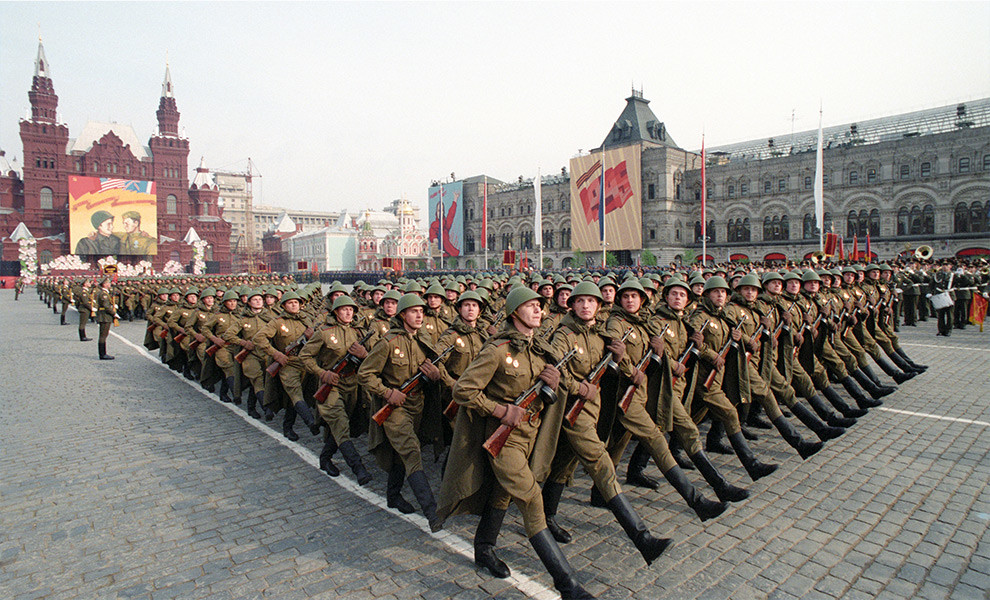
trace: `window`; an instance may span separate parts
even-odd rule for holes
[[[802,232],[802,239],[814,239],[819,236],[819,232],[814,214],[809,213],[805,213],[803,217]]]
[[[873,209],[869,215],[869,233],[871,237],[879,237],[880,233],[880,215],[878,209]]]
[[[99,168],[98,162],[94,161],[92,165],[92,170],[94,173],[98,172],[98,168]]]
[[[78,173],[82,171],[82,164],[81,160],[76,160],[75,163],[75,169]]]
[[[741,182],[740,185],[740,195],[743,196],[747,196],[748,192],[748,182]]]
[[[807,175],[804,179],[804,189],[807,190],[812,188],[812,177],[808,176]]]
[[[877,180],[877,171],[874,167],[867,170],[867,183],[875,183]]]
[[[966,173],[970,172],[970,159],[967,157],[962,157],[958,159],[958,173]]]
[[[716,230],[716,225],[714,220],[709,220],[706,230],[706,234],[709,242],[715,243],[717,239]]]
[[[985,171],[990,170],[990,154],[985,154],[983,157],[983,170]]]
[[[51,250],[38,250],[38,259],[39,265],[43,265],[49,263],[53,260],[53,254]]]
[[[733,198],[735,195],[735,186],[733,185],[728,185],[727,188],[727,194],[729,198]]]
[[[651,183],[648,186],[648,199],[655,199],[655,184]]]
[[[900,179],[904,180],[910,178],[910,166],[905,164],[900,166]]]
[[[764,180],[763,191],[766,195],[767,194],[771,193],[772,183],[771,181],[767,180],[765,182]]]
[[[965,203],[958,203],[955,208],[954,217],[954,233],[968,233],[970,230],[970,213],[969,209]]]
[[[934,234],[934,210],[933,206],[929,204],[924,206],[922,213],[922,234],[929,235]]]
[[[990,218],[987,213],[990,208],[990,200],[985,205],[978,201],[972,203],[970,210],[970,228],[972,232],[986,232],[990,231]]]
[[[923,162],[920,166],[920,173],[921,177],[931,177],[931,162]]]
[[[42,224],[43,228],[51,228],[52,226],[52,221],[49,219],[43,219]]]
[[[655,240],[656,238],[656,230],[651,228],[649,231],[649,239],[651,240]]]
[[[897,236],[903,236],[908,235],[908,231],[910,230],[910,221],[908,209],[905,207],[901,207],[898,212],[897,221]]]
[[[40,189],[39,198],[40,209],[53,209],[53,191],[49,187],[44,187]]]
[[[786,177],[781,179],[779,179],[778,184],[778,192],[782,192],[786,191],[787,187]]]
[[[125,173],[129,175],[131,174],[131,166],[129,165],[125,165]]]
[[[176,231],[177,229],[177,227],[175,223],[170,223],[168,227],[169,231]]]
[[[175,195],[169,194],[166,199],[166,210],[167,214],[177,214],[177,199]]]
[[[828,185],[829,181],[829,176],[827,173],[823,173],[822,179],[823,187]]]
[[[849,182],[852,186],[858,182],[859,174],[857,171],[851,171],[849,174]]]

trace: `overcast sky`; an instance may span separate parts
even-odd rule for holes
[[[316,210],[379,208],[404,194],[425,208],[427,189],[433,179],[484,174],[504,180],[558,172],[576,152],[598,146],[623,108],[632,86],[640,88],[679,146],[697,150],[704,130],[708,146],[790,133],[793,110],[795,131],[817,128],[820,101],[826,126],[990,96],[990,2],[762,3],[225,3],[5,3],[0,3],[0,149],[22,161],[17,121],[26,114],[39,26],[59,100],[58,114],[74,138],[89,119],[131,124],[143,141],[152,135],[167,55],[185,136],[190,139],[190,170],[204,157],[209,167],[242,170],[250,156],[263,179],[255,202]]]

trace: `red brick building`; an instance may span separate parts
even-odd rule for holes
[[[219,190],[205,165],[201,164],[192,183],[188,179],[189,142],[179,131],[179,113],[167,65],[156,115],[158,128],[144,146],[130,126],[113,123],[88,122],[76,138],[71,138],[68,126],[57,121],[58,97],[55,92],[43,46],[40,42],[30,91],[31,117],[20,121],[20,133],[23,146],[23,161],[20,173],[6,160],[0,160],[0,199],[0,234],[3,238],[3,259],[5,267],[18,260],[18,246],[8,239],[19,223],[23,222],[38,241],[39,264],[43,264],[55,257],[71,253],[69,246],[68,180],[70,175],[78,175],[152,181],[156,182],[158,230],[158,255],[151,260],[156,270],[162,269],[167,261],[174,260],[188,267],[193,257],[193,247],[181,241],[191,227],[209,244],[206,255],[208,272],[229,272],[231,263],[229,238],[231,225],[223,219],[218,203]],[[144,257],[121,256],[121,262],[136,262]]]

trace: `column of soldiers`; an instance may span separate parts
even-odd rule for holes
[[[658,489],[661,483],[645,474],[651,460],[701,522],[716,518],[731,504],[750,497],[743,481],[729,482],[708,455],[735,454],[752,482],[777,470],[753,442],[775,431],[803,461],[840,436],[905,381],[926,371],[899,346],[896,328],[900,313],[910,326],[927,291],[913,287],[917,269],[872,265],[845,268],[670,270],[644,274],[486,275],[355,283],[351,289],[335,282],[325,296],[319,283],[300,286],[286,280],[219,278],[105,280],[94,296],[91,282],[52,278],[39,282],[39,296],[55,310],[75,301],[80,315],[80,340],[89,312],[96,311],[103,341],[105,316],[147,320],[146,347],[172,368],[217,394],[220,401],[245,405],[250,417],[272,421],[281,412],[283,436],[295,442],[297,418],[323,442],[319,466],[332,478],[341,474],[333,459],[339,454],[361,486],[374,479],[354,441],[362,437],[385,478],[387,506],[406,514],[418,511],[402,494],[406,483],[433,532],[456,514],[480,515],[474,541],[476,564],[496,577],[508,577],[511,569],[496,555],[497,538],[510,503],[520,508],[527,537],[564,598],[590,598],[560,547],[573,539],[559,503],[579,464],[593,480],[590,505],[607,508],[648,565],[661,556],[673,541],[652,535],[622,485]],[[440,485],[435,490],[424,470],[423,448],[444,459]],[[618,465],[631,441],[635,443],[622,484]],[[974,285],[986,293],[987,275],[976,271]],[[698,426],[711,422],[704,445]],[[893,381],[880,380],[873,363]],[[710,486],[716,500],[706,497],[702,485]]]

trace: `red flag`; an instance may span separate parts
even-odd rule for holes
[[[828,256],[832,256],[836,254],[836,249],[838,241],[838,237],[837,234],[831,233],[826,233],[824,241],[824,253]]]
[[[972,324],[980,326],[982,332],[983,323],[986,317],[988,306],[988,300],[983,298],[982,294],[974,293],[972,299],[969,320]]]
[[[870,235],[867,231],[866,238],[866,262],[872,262],[872,255],[871,250]]]
[[[854,240],[852,252],[851,256],[851,260],[855,261],[859,261],[858,241],[858,237],[854,234]]]
[[[844,251],[843,238],[839,236],[838,241],[838,258],[840,261],[845,259]]]

